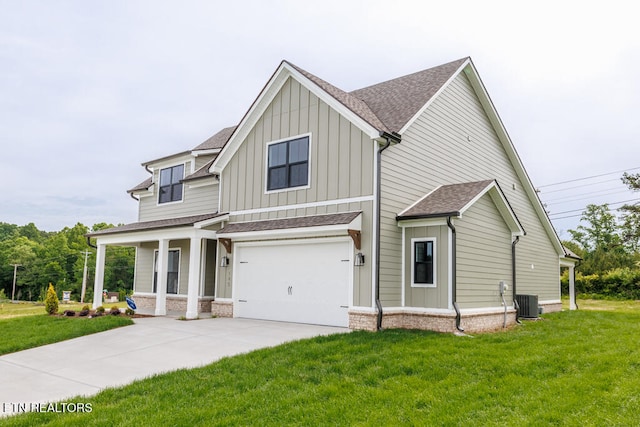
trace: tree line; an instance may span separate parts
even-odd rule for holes
[[[84,274],[85,260],[87,268],[87,278],[85,302],[92,302],[93,294],[96,249],[89,245],[85,236],[87,233],[113,227],[113,224],[99,223],[90,228],[80,223],[72,227],[66,227],[56,232],[41,231],[32,223],[22,226],[0,222],[0,297],[11,298],[13,292],[14,272],[16,277],[15,290],[15,300],[43,301],[46,295],[48,284],[53,284],[60,299],[63,291],[71,291],[71,300],[80,301],[82,283]],[[104,288],[110,291],[130,292],[133,287],[135,256],[135,248],[109,246],[106,251],[105,276]]]
[[[628,204],[618,209],[621,213],[618,217],[607,204],[598,205],[590,204],[582,214],[580,225],[574,230],[568,230],[572,238],[562,243],[582,258],[576,269],[576,291],[594,297],[640,299],[640,204]],[[625,173],[622,177],[622,181],[631,191],[640,191],[640,174],[631,174]],[[562,286],[566,289],[568,285],[568,274],[564,272],[562,278]]]

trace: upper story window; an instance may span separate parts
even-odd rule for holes
[[[183,185],[181,181],[184,177],[184,165],[182,164],[169,168],[165,168],[160,171],[159,199],[159,203],[164,203],[181,201],[183,196]]]
[[[275,143],[268,145],[267,176],[267,191],[270,191],[305,186],[309,185],[309,135],[294,139]]]
[[[435,242],[435,238],[427,238],[425,239],[412,239],[413,246],[412,251],[412,260],[413,264],[412,279],[412,286],[426,286],[430,287],[436,285]]]

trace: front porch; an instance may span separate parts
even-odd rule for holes
[[[177,219],[137,223],[105,230],[89,234],[88,238],[95,238],[97,251],[93,307],[102,306],[102,293],[104,288],[105,256],[107,246],[130,246],[136,248],[135,280],[133,285],[135,301],[140,313],[164,316],[170,313],[190,319],[198,318],[200,313],[211,313],[211,303],[214,299],[217,259],[217,243],[215,230],[224,217],[219,215],[202,215]]]

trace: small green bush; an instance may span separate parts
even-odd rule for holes
[[[113,306],[110,310],[110,314],[113,315],[120,315],[121,313],[120,309],[116,306]]]
[[[100,306],[96,308],[96,313],[101,313],[101,314],[105,312],[105,308],[102,306]]]
[[[127,308],[125,311],[125,313],[126,315],[131,316],[135,314],[135,311],[132,309],[131,308]]]
[[[57,314],[59,305],[59,300],[52,284],[50,282],[49,285],[46,296],[45,301],[45,308],[46,312],[50,315]]]

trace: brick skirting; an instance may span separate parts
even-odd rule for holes
[[[186,313],[187,309],[187,300],[186,296],[181,296],[167,295],[166,300],[166,310],[169,312],[182,312]],[[156,306],[156,297],[152,295],[135,295],[134,293],[133,298],[138,309],[154,310]],[[198,313],[211,313],[211,303],[214,297],[199,297],[198,302]]]
[[[382,329],[418,329],[449,333],[457,331],[455,324],[455,314],[415,312],[408,310],[391,310],[383,312]],[[461,328],[470,333],[487,332],[503,329],[504,319],[504,312],[491,312],[487,313],[473,313],[463,314],[461,318]],[[352,311],[349,315],[349,329],[375,331],[377,323],[377,313]],[[507,310],[507,327],[515,325],[515,310]]]
[[[229,301],[211,301],[210,309],[213,316],[220,317],[229,317],[229,318],[233,317],[233,302]]]

